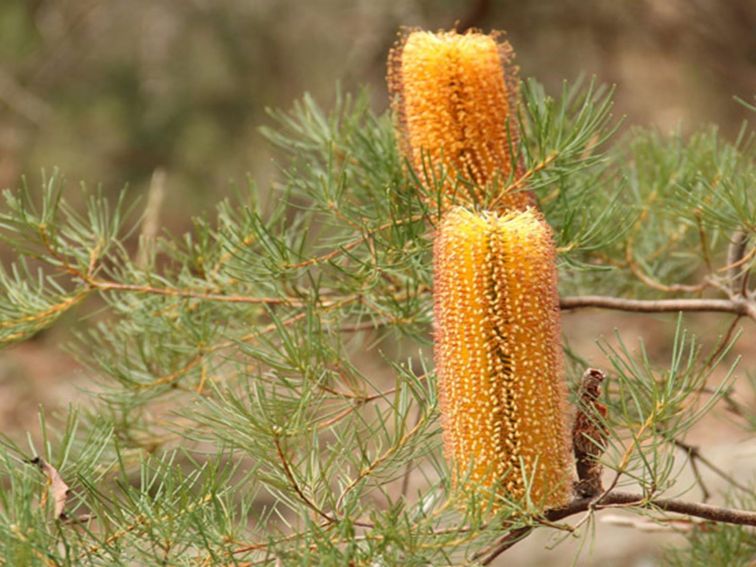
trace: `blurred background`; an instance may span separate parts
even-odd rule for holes
[[[270,123],[265,108],[287,108],[307,90],[327,109],[338,85],[347,93],[368,84],[376,111],[386,109],[385,59],[400,26],[500,29],[508,32],[523,77],[534,76],[555,94],[563,81],[594,75],[602,82],[616,84],[616,115],[626,115],[623,130],[637,125],[688,132],[716,122],[725,138],[733,139],[749,113],[734,97],[753,102],[756,91],[756,2],[749,0],[549,0],[532,1],[484,0],[97,0],[1,0],[0,5],[0,188],[18,187],[24,174],[32,186],[40,184],[40,170],[60,167],[72,189],[81,181],[115,194],[127,185],[132,195],[145,193],[155,170],[165,172],[165,200],[160,224],[178,232],[189,228],[192,215],[200,214],[251,176],[264,188],[274,178],[277,166],[257,127]],[[0,428],[15,437],[36,426],[37,404],[54,410],[81,396],[82,377],[75,362],[59,346],[65,334],[66,320],[56,330],[0,353]],[[590,346],[595,335],[617,326],[648,339],[655,331],[653,318],[610,314],[568,315],[565,322],[575,347]],[[596,562],[610,560],[612,565],[653,565],[655,537],[618,527],[611,538],[597,544]],[[569,565],[574,555],[558,553],[565,561],[555,563],[542,541],[514,548],[509,565],[551,564]],[[659,333],[669,332],[669,318],[657,317]],[[0,246],[0,260],[9,261],[10,254]],[[746,364],[754,365],[754,352],[746,352]]]
[[[734,95],[750,100],[756,90],[756,3],[746,0],[548,0],[530,2],[499,0],[206,0],[3,0],[0,4],[0,187],[14,186],[23,172],[35,179],[41,167],[59,166],[72,182],[100,183],[114,191],[126,185],[139,193],[157,167],[166,169],[170,194],[181,196],[182,208],[170,208],[182,222],[228,190],[230,180],[244,180],[249,171],[263,183],[270,173],[269,152],[256,129],[266,122],[266,107],[287,107],[306,90],[327,106],[338,81],[346,92],[369,84],[377,110],[386,107],[385,59],[399,26],[496,28],[508,31],[523,76],[535,76],[554,93],[564,79],[596,75],[601,81],[617,85],[617,115],[627,114],[627,124],[655,125],[665,131],[681,124],[686,131],[714,121],[731,137],[748,112],[733,100]]]

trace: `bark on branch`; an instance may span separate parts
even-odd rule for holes
[[[570,296],[561,298],[560,303],[561,310],[570,310],[591,307],[641,313],[660,312],[718,312],[738,314],[756,320],[756,302],[745,298],[739,299],[676,299],[642,300],[618,298],[609,296],[588,295],[586,296]]]
[[[611,492],[602,497],[577,498],[564,507],[547,511],[542,518],[547,522],[556,522],[579,513],[607,508],[632,506],[649,507],[668,512],[700,518],[716,522],[750,526],[756,526],[756,511],[749,511],[726,508],[700,503],[661,498],[654,498],[648,499],[641,494],[622,492]],[[481,565],[488,565],[502,553],[526,537],[533,528],[524,526],[506,534],[493,546],[479,556],[486,555],[481,561]]]
[[[635,505],[646,505],[664,511],[696,517],[717,522],[751,526],[756,526],[756,511],[749,511],[733,509],[693,502],[688,502],[672,499],[658,498],[646,499],[640,494],[621,492],[610,492],[598,502],[593,498],[578,498],[565,507],[547,512],[546,519],[550,521],[558,521],[575,514],[586,511],[592,507],[598,509],[608,507]]]

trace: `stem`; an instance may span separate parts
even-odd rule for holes
[[[375,234],[393,227],[420,221],[425,217],[421,213],[404,219],[396,219],[366,231],[362,236],[337,248],[326,254],[303,261],[299,263],[285,265],[287,269],[300,269],[324,263],[350,251],[365,242]]]
[[[692,466],[698,461],[733,486],[747,493],[754,494],[754,491],[739,482],[709,459],[702,454],[699,448],[682,441],[675,439],[673,441],[674,445],[683,451],[687,454]]]
[[[321,517],[329,524],[339,523],[340,519],[327,513],[318,507],[304,492],[300,486],[283,451],[280,441],[276,438],[274,442],[284,472],[292,488],[305,505]],[[356,526],[365,527],[374,527],[369,523],[354,520],[352,523]]]
[[[687,502],[673,499],[659,498],[653,498],[649,499],[640,494],[621,492],[612,492],[594,505],[598,510],[608,507],[634,505],[643,506],[647,505],[668,512],[687,515],[722,523],[752,526],[756,526],[756,511],[746,511],[693,502]],[[564,508],[547,512],[546,517],[549,521],[557,521],[577,513],[587,510],[589,506],[594,503],[592,499],[577,499]]]
[[[299,298],[285,297],[257,297],[237,295],[231,295],[208,293],[184,289],[163,287],[156,287],[148,285],[129,284],[91,279],[85,279],[86,283],[92,288],[101,291],[116,291],[160,295],[172,297],[177,297],[219,302],[257,304],[302,306],[305,302]]]
[[[756,302],[744,299],[680,299],[636,300],[606,296],[589,295],[585,296],[570,296],[561,298],[560,303],[561,309],[566,310],[593,307],[624,311],[645,313],[654,312],[720,312],[738,314],[756,320]]]
[[[337,519],[329,515],[322,510],[304,494],[290,467],[279,440],[276,438],[274,441],[277,452],[282,465],[283,470],[291,486],[299,497],[304,503],[309,508],[324,519],[329,523],[333,523],[337,522]]]
[[[598,498],[578,498],[562,508],[547,511],[543,516],[542,520],[549,522],[555,522],[592,509],[598,510],[606,508],[635,506],[642,507],[652,507],[663,511],[691,516],[722,523],[751,526],[756,526],[756,512],[732,509],[705,504],[662,498],[648,498],[641,494],[621,492],[612,492]],[[481,565],[487,565],[507,549],[523,539],[528,534],[531,527],[523,527],[506,534],[488,550],[480,554],[489,553],[481,562]]]
[[[411,457],[406,463],[402,481],[401,492],[402,497],[406,500],[408,494],[410,479],[414,464]],[[422,408],[418,405],[416,416],[415,415],[414,427],[418,426],[422,417]]]

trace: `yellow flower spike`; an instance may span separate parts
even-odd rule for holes
[[[438,376],[445,453],[453,468],[453,485],[459,487],[461,480],[487,490],[498,484],[506,498],[521,499],[529,486],[530,497],[536,508],[554,508],[568,503],[572,495],[572,464],[567,413],[566,387],[561,377],[562,358],[555,256],[551,230],[539,214],[532,209],[502,213],[474,213],[457,206],[446,213],[438,228],[434,248],[435,359]]]
[[[443,191],[449,198],[454,192],[459,203],[470,198],[483,205],[497,198],[497,209],[522,209],[535,204],[532,193],[518,189],[500,197],[512,172],[519,170],[513,154],[517,153],[518,125],[515,116],[518,97],[518,82],[516,69],[511,63],[513,53],[510,46],[496,34],[412,31],[404,35],[389,55],[388,85],[393,108],[397,117],[403,151],[426,186],[432,188],[432,178],[442,166],[446,175]],[[457,176],[473,184],[470,188],[457,185]]]

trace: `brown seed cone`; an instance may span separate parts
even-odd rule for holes
[[[397,120],[403,151],[428,191],[434,191],[434,178],[442,168],[446,176],[442,188],[445,208],[455,200],[461,204],[474,201],[484,206],[495,201],[497,210],[515,209],[522,210],[535,204],[533,193],[521,189],[511,190],[504,196],[510,175],[521,172],[516,159],[519,136],[515,110],[519,100],[517,70],[512,64],[513,52],[509,44],[501,39],[501,34],[442,32],[411,31],[404,34],[389,54],[388,77],[389,92]],[[469,183],[458,183],[458,176]]]
[[[589,368],[584,373],[578,394],[579,404],[572,431],[573,447],[578,477],[575,487],[577,493],[584,497],[597,496],[603,491],[602,478],[603,467],[599,461],[607,446],[607,440],[609,432],[604,421],[607,415],[607,408],[598,401],[601,393],[601,385],[606,376],[601,370]]]
[[[471,212],[459,206],[447,212],[439,226],[434,247],[435,358],[438,377],[445,453],[452,466],[454,486],[459,486],[461,480],[474,487],[488,489],[496,485],[509,498],[522,499],[529,485],[531,501],[539,508],[553,508],[565,504],[571,499],[572,463],[567,412],[566,387],[561,377],[562,358],[554,244],[551,230],[539,214],[531,209],[503,214]]]

